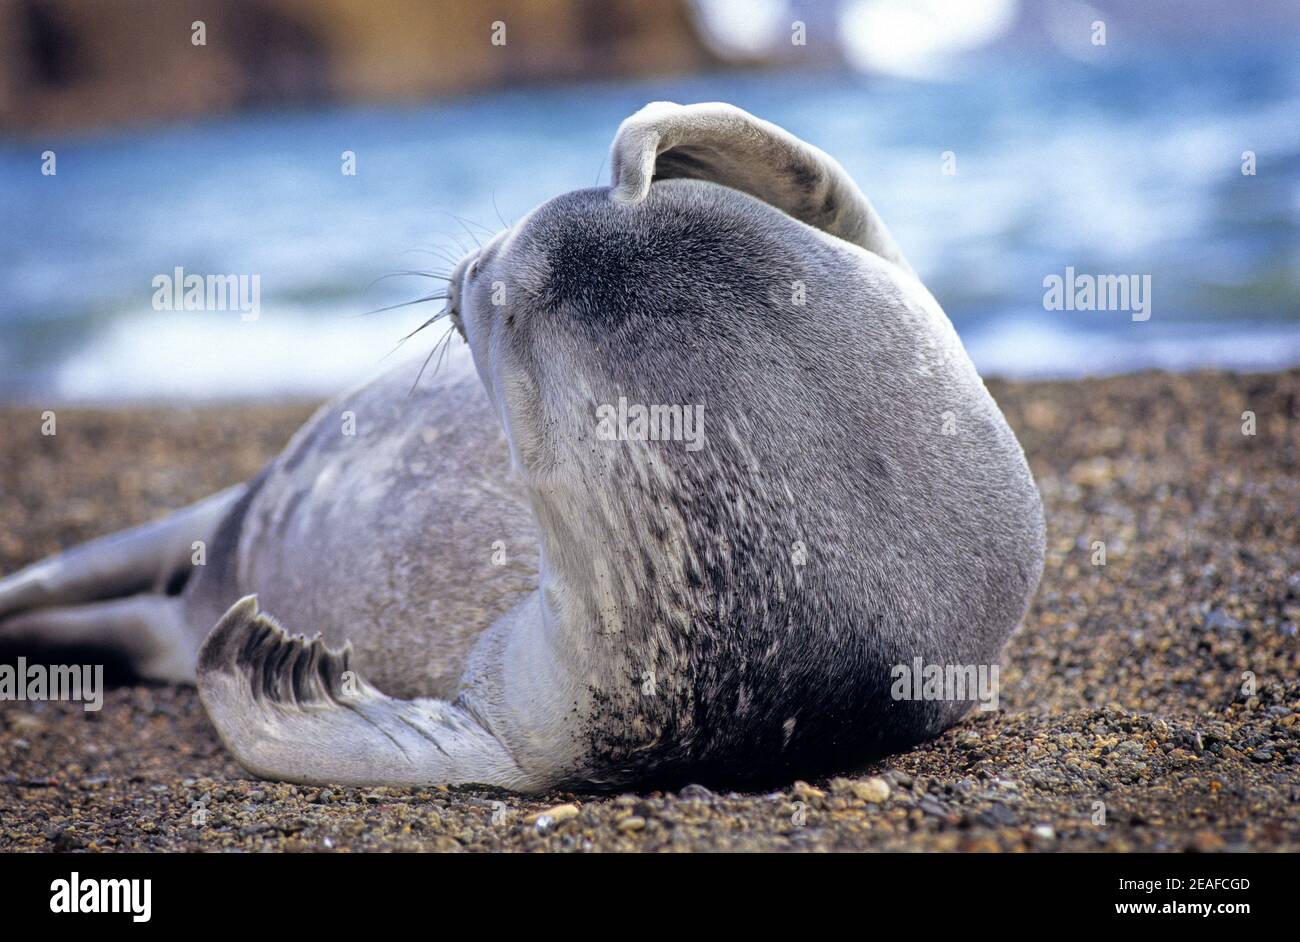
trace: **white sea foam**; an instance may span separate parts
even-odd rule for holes
[[[279,311],[247,323],[235,316],[200,314],[145,314],[116,321],[97,342],[76,352],[57,366],[51,385],[54,397],[67,401],[118,401],[156,398],[224,399],[328,396],[383,370],[410,361],[413,381],[420,361],[442,334],[441,322],[394,350],[405,330],[391,320],[382,323],[336,315]],[[453,337],[453,348],[463,345]]]
[[[1080,330],[1044,319],[1026,316],[1004,318],[963,331],[963,341],[981,374],[1021,378],[1067,378],[1155,369],[1178,371],[1200,368],[1215,368],[1255,372],[1300,365],[1300,330],[1291,325],[1263,326],[1258,325],[1178,324],[1142,337],[1137,333],[1148,325],[1136,324],[1130,334]]]

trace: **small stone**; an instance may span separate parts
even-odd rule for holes
[[[619,831],[628,832],[644,830],[646,824],[646,820],[639,816],[634,815],[625,818],[618,822],[617,827]]]
[[[1192,847],[1197,851],[1203,853],[1212,853],[1224,849],[1225,841],[1213,831],[1203,830],[1198,832],[1193,836]]]
[[[819,799],[825,797],[825,792],[810,785],[806,781],[799,780],[794,783],[792,790],[795,796],[806,800],[811,799]]]
[[[1221,609],[1215,609],[1205,618],[1204,626],[1205,630],[1237,630],[1243,627],[1243,623],[1229,615]]]
[[[82,839],[61,828],[53,827],[45,832],[47,838],[51,841],[52,849],[56,852],[64,852],[82,848],[86,845]]]
[[[882,778],[874,777],[862,781],[851,783],[851,790],[858,799],[873,804],[881,804],[888,800],[891,790],[889,786]]]
[[[980,823],[985,826],[996,827],[1008,827],[1017,824],[1017,817],[1015,813],[1008,805],[999,802],[993,804],[984,812],[980,816]]]
[[[1054,840],[1056,836],[1054,829],[1050,825],[1043,824],[1035,826],[1031,832],[1037,837],[1044,840]]]
[[[577,816],[579,812],[578,808],[573,802],[557,805],[532,815],[525,819],[527,823],[537,825],[544,829],[558,824]]]
[[[681,798],[689,800],[710,801],[714,798],[713,794],[707,787],[697,784],[687,784],[679,793]]]
[[[21,735],[40,734],[45,728],[46,724],[39,718],[33,715],[19,712],[9,716],[9,728]]]

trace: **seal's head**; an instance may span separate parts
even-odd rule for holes
[[[463,260],[453,275],[450,316],[470,344],[478,371],[511,436],[514,459],[532,480],[606,472],[606,459],[593,461],[590,441],[609,439],[596,414],[600,405],[693,405],[720,411],[709,419],[721,428],[743,417],[724,414],[735,404],[753,422],[757,405],[736,382],[759,381],[779,409],[785,396],[774,388],[784,379],[799,387],[809,378],[789,363],[787,347],[809,341],[820,346],[837,332],[826,316],[807,322],[815,336],[797,336],[789,322],[806,304],[806,281],[818,268],[817,254],[835,241],[738,192],[700,181],[672,180],[656,186],[645,202],[619,202],[608,189],[580,190],[552,200]],[[682,448],[681,436],[620,428],[616,441],[654,441],[656,452],[696,453],[704,450],[704,437],[693,433]],[[783,377],[772,376],[762,364],[781,365]]]
[[[543,597],[568,644],[593,647],[588,693],[602,703],[603,729],[592,730],[595,770],[661,748],[663,768],[760,755],[767,746],[784,764],[931,734],[969,705],[882,701],[891,666],[940,651],[950,659],[955,635],[971,663],[994,659],[1005,632],[982,631],[1003,594],[988,590],[1004,581],[1028,585],[1037,575],[1020,562],[1007,501],[1038,513],[1034,490],[975,504],[952,469],[981,461],[1024,460],[941,312],[894,266],[738,191],[697,179],[656,181],[643,202],[616,201],[605,188],[573,192],[546,203],[459,266],[451,300],[481,378],[506,430],[543,533]],[[966,438],[941,436],[942,415],[959,409]],[[956,572],[972,553],[988,560],[980,573]],[[872,725],[844,737],[855,715],[874,716]]]

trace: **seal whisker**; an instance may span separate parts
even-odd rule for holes
[[[496,234],[488,227],[445,210],[438,210],[437,212],[450,217],[457,221],[475,242],[477,247],[481,248],[481,244],[475,234],[469,229],[467,224],[471,224],[477,226],[490,236]]]
[[[449,323],[447,332],[443,336],[433,347],[424,361],[411,388],[408,392],[408,397],[413,394],[419,383],[430,361],[438,350],[444,346],[454,332],[454,328]],[[435,376],[438,369],[435,367]],[[438,364],[441,365],[441,357]]]
[[[476,250],[481,250],[482,246],[480,241],[475,233],[469,227],[459,220],[456,220],[460,223],[461,227],[471,239],[474,244]]]
[[[395,353],[413,336],[440,319],[448,315],[449,311],[446,307],[438,312],[413,330],[398,340],[392,350],[382,356],[378,362],[382,362]]]
[[[462,256],[468,255],[469,251],[457,236],[443,233],[443,236],[453,241]]]
[[[449,309],[445,308],[435,314],[399,340],[399,346],[407,340],[449,313]]]
[[[427,295],[407,301],[381,307],[349,316],[355,318],[355,317],[366,316],[434,300],[447,300],[448,295],[440,292]]]
[[[396,277],[421,277],[443,281],[449,281],[451,277],[450,273],[419,270],[396,270],[377,277],[367,284],[363,290],[363,294],[381,282]]]
[[[385,274],[376,279],[376,281],[382,280],[393,277],[406,276],[411,276],[431,278],[439,280],[448,280],[451,276],[451,272],[411,269],[405,269],[403,270],[396,270]]]
[[[506,222],[497,204],[495,196],[495,190],[493,189],[491,196],[493,207],[498,219],[502,226],[504,228],[508,229],[512,227],[511,223]]]
[[[454,268],[460,260],[452,256],[450,252],[441,246],[437,246],[433,248],[413,248],[405,250],[400,254],[415,253],[428,255],[445,262]]]
[[[434,367],[434,377],[440,371],[443,360],[450,348],[452,342],[457,335],[454,326],[446,332],[442,341],[441,340],[442,350]]]

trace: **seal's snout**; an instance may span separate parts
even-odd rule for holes
[[[467,340],[463,319],[459,308],[454,305],[449,305],[448,310],[448,316],[453,328],[460,336],[463,342]]]
[[[465,256],[454,268],[448,281],[447,298],[447,310],[448,318],[463,340],[467,340],[463,316],[464,305],[463,301],[467,290],[477,277],[481,263],[482,249],[478,248]]]

